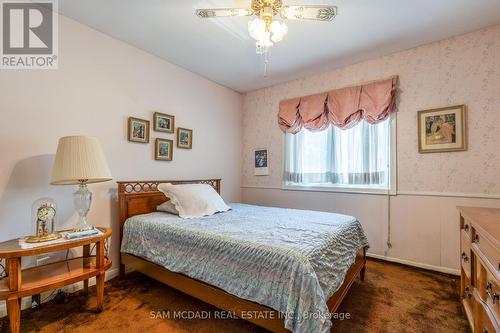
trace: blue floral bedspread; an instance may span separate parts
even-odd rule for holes
[[[351,216],[322,212],[257,206],[233,203],[231,211],[196,219],[184,219],[167,213],[157,212],[132,217],[127,220],[124,227],[121,251],[141,257],[160,265],[174,272],[178,272],[218,287],[236,296],[265,305],[282,313],[285,320],[285,327],[295,333],[328,332],[332,324],[326,302],[343,283],[346,272],[355,260],[357,250],[369,244],[359,222]]]

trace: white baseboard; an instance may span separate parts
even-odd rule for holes
[[[81,281],[61,288],[64,292],[69,293],[73,293],[79,290],[83,290],[83,281]],[[116,277],[119,275],[119,268],[114,268],[107,271],[105,275],[105,282]],[[27,309],[31,307],[31,296],[22,299],[21,305],[21,309]],[[1,318],[7,315],[6,306],[5,300],[0,303],[0,318]],[[49,299],[45,299],[52,293],[52,291],[48,291],[41,294],[42,303],[49,301]],[[96,281],[95,277],[90,279],[89,280],[89,286],[95,285]]]
[[[367,257],[398,263],[406,265],[424,269],[443,273],[455,275],[460,276],[460,270],[456,269],[445,267],[426,264],[412,261],[408,260],[381,255],[370,253],[366,253]]]

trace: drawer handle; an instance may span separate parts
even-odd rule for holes
[[[469,232],[469,225],[467,224],[465,224],[464,229],[466,232]]]
[[[465,289],[464,293],[467,298],[471,298],[472,296],[472,292],[471,292],[469,287],[467,287],[469,286],[465,287]]]
[[[487,295],[492,299],[492,303],[495,304],[500,298],[500,293],[498,292],[493,293],[493,286],[491,282],[487,282],[486,289],[485,287]]]
[[[480,235],[476,234],[474,240],[475,243],[479,243],[479,236]]]
[[[482,333],[488,333],[488,330],[485,328],[483,328]]]
[[[462,259],[465,263],[468,262],[469,259],[466,253],[464,252],[462,252],[462,256],[461,254]]]

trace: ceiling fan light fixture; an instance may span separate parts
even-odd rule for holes
[[[266,26],[265,22],[258,17],[248,22],[248,28],[250,36],[257,41],[263,39],[266,32]]]
[[[288,31],[288,27],[283,21],[289,19],[302,20],[331,21],[337,14],[337,7],[328,5],[285,5],[283,0],[251,0],[251,4],[250,8],[218,8],[196,9],[195,14],[201,18],[213,18],[237,16],[254,16],[256,17],[248,22],[248,28],[249,34],[256,42],[256,54],[264,55],[265,63],[265,73],[267,73],[268,54],[267,53],[274,44],[282,41]],[[281,19],[281,21],[275,19]]]
[[[284,22],[274,21],[273,21],[270,26],[270,30],[272,34],[271,39],[274,43],[280,42],[288,32],[288,28],[286,24]]]
[[[272,21],[271,24],[266,23],[266,21],[258,17],[248,22],[248,27],[249,33],[252,38],[256,40],[256,50],[258,54],[262,54],[268,51],[271,46],[278,42],[282,40],[286,34],[288,30],[287,26],[284,22],[276,21]]]

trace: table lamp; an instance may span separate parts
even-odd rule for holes
[[[74,194],[74,202],[75,208],[79,216],[79,221],[74,229],[75,232],[91,230],[95,228],[87,222],[87,214],[90,208],[92,199],[92,193],[87,189],[87,184],[108,181],[112,179],[112,177],[102,150],[98,140],[94,137],[78,136],[67,136],[59,139],[57,151],[53,168],[51,183],[53,185],[78,185],[78,188]]]

